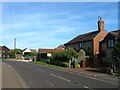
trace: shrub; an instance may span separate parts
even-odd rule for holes
[[[26,56],[36,56],[36,54],[32,52],[25,52],[24,54],[24,58]]]
[[[10,50],[9,55],[10,58],[16,58],[16,54],[22,54],[22,50],[20,49],[12,49],[14,50]]]
[[[71,60],[74,56],[74,58],[78,58],[76,57],[78,56],[76,51],[72,48],[68,48],[65,52],[65,54],[68,60]]]
[[[51,61],[54,61],[65,62],[67,61],[67,56],[65,55],[65,51],[59,51],[61,52],[57,52],[53,53],[53,55],[51,59]]]
[[[81,50],[78,52],[78,58],[81,58],[85,56],[85,51],[83,49],[79,49]]]

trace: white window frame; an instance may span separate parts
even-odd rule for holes
[[[114,47],[114,42],[111,38],[111,40],[108,40],[108,47]]]
[[[84,47],[84,43],[82,42],[79,44],[80,48],[83,48]]]

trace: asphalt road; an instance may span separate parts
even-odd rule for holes
[[[102,80],[100,80],[96,78],[90,77],[83,75],[82,75],[75,73],[65,71],[60,69],[56,69],[49,67],[32,63],[21,62],[17,61],[9,61],[5,60],[7,61],[3,61],[2,66],[2,87],[5,88],[84,88],[88,89],[93,90],[96,88],[118,88],[118,85],[111,82],[106,82]]]

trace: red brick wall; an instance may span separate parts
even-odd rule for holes
[[[106,30],[102,30],[93,40],[93,46],[94,60],[94,64],[95,66],[99,66],[100,62],[100,55],[99,57],[100,53],[100,47],[101,49],[100,45],[100,41],[104,39],[104,38],[107,34],[107,31]]]

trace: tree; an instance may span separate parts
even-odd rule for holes
[[[66,55],[69,61],[70,60],[73,58],[77,58],[78,55],[76,51],[72,48],[68,48],[65,52]]]
[[[113,50],[114,48],[113,52],[114,50],[114,56],[115,60],[119,61],[120,63],[120,42],[116,41],[115,40],[115,44]]]
[[[113,55],[114,59],[113,64],[114,64],[116,69],[115,72],[119,74],[120,74],[120,42],[116,40],[114,46],[113,51]]]
[[[80,49],[79,53],[78,51],[78,58],[81,58],[85,56],[86,54],[84,50],[83,49]]]
[[[25,51],[24,56],[35,56],[36,54],[32,52],[26,52]]]
[[[16,58],[16,54],[22,54],[22,50],[20,49],[12,49],[14,50],[10,50],[9,55],[10,58]]]

